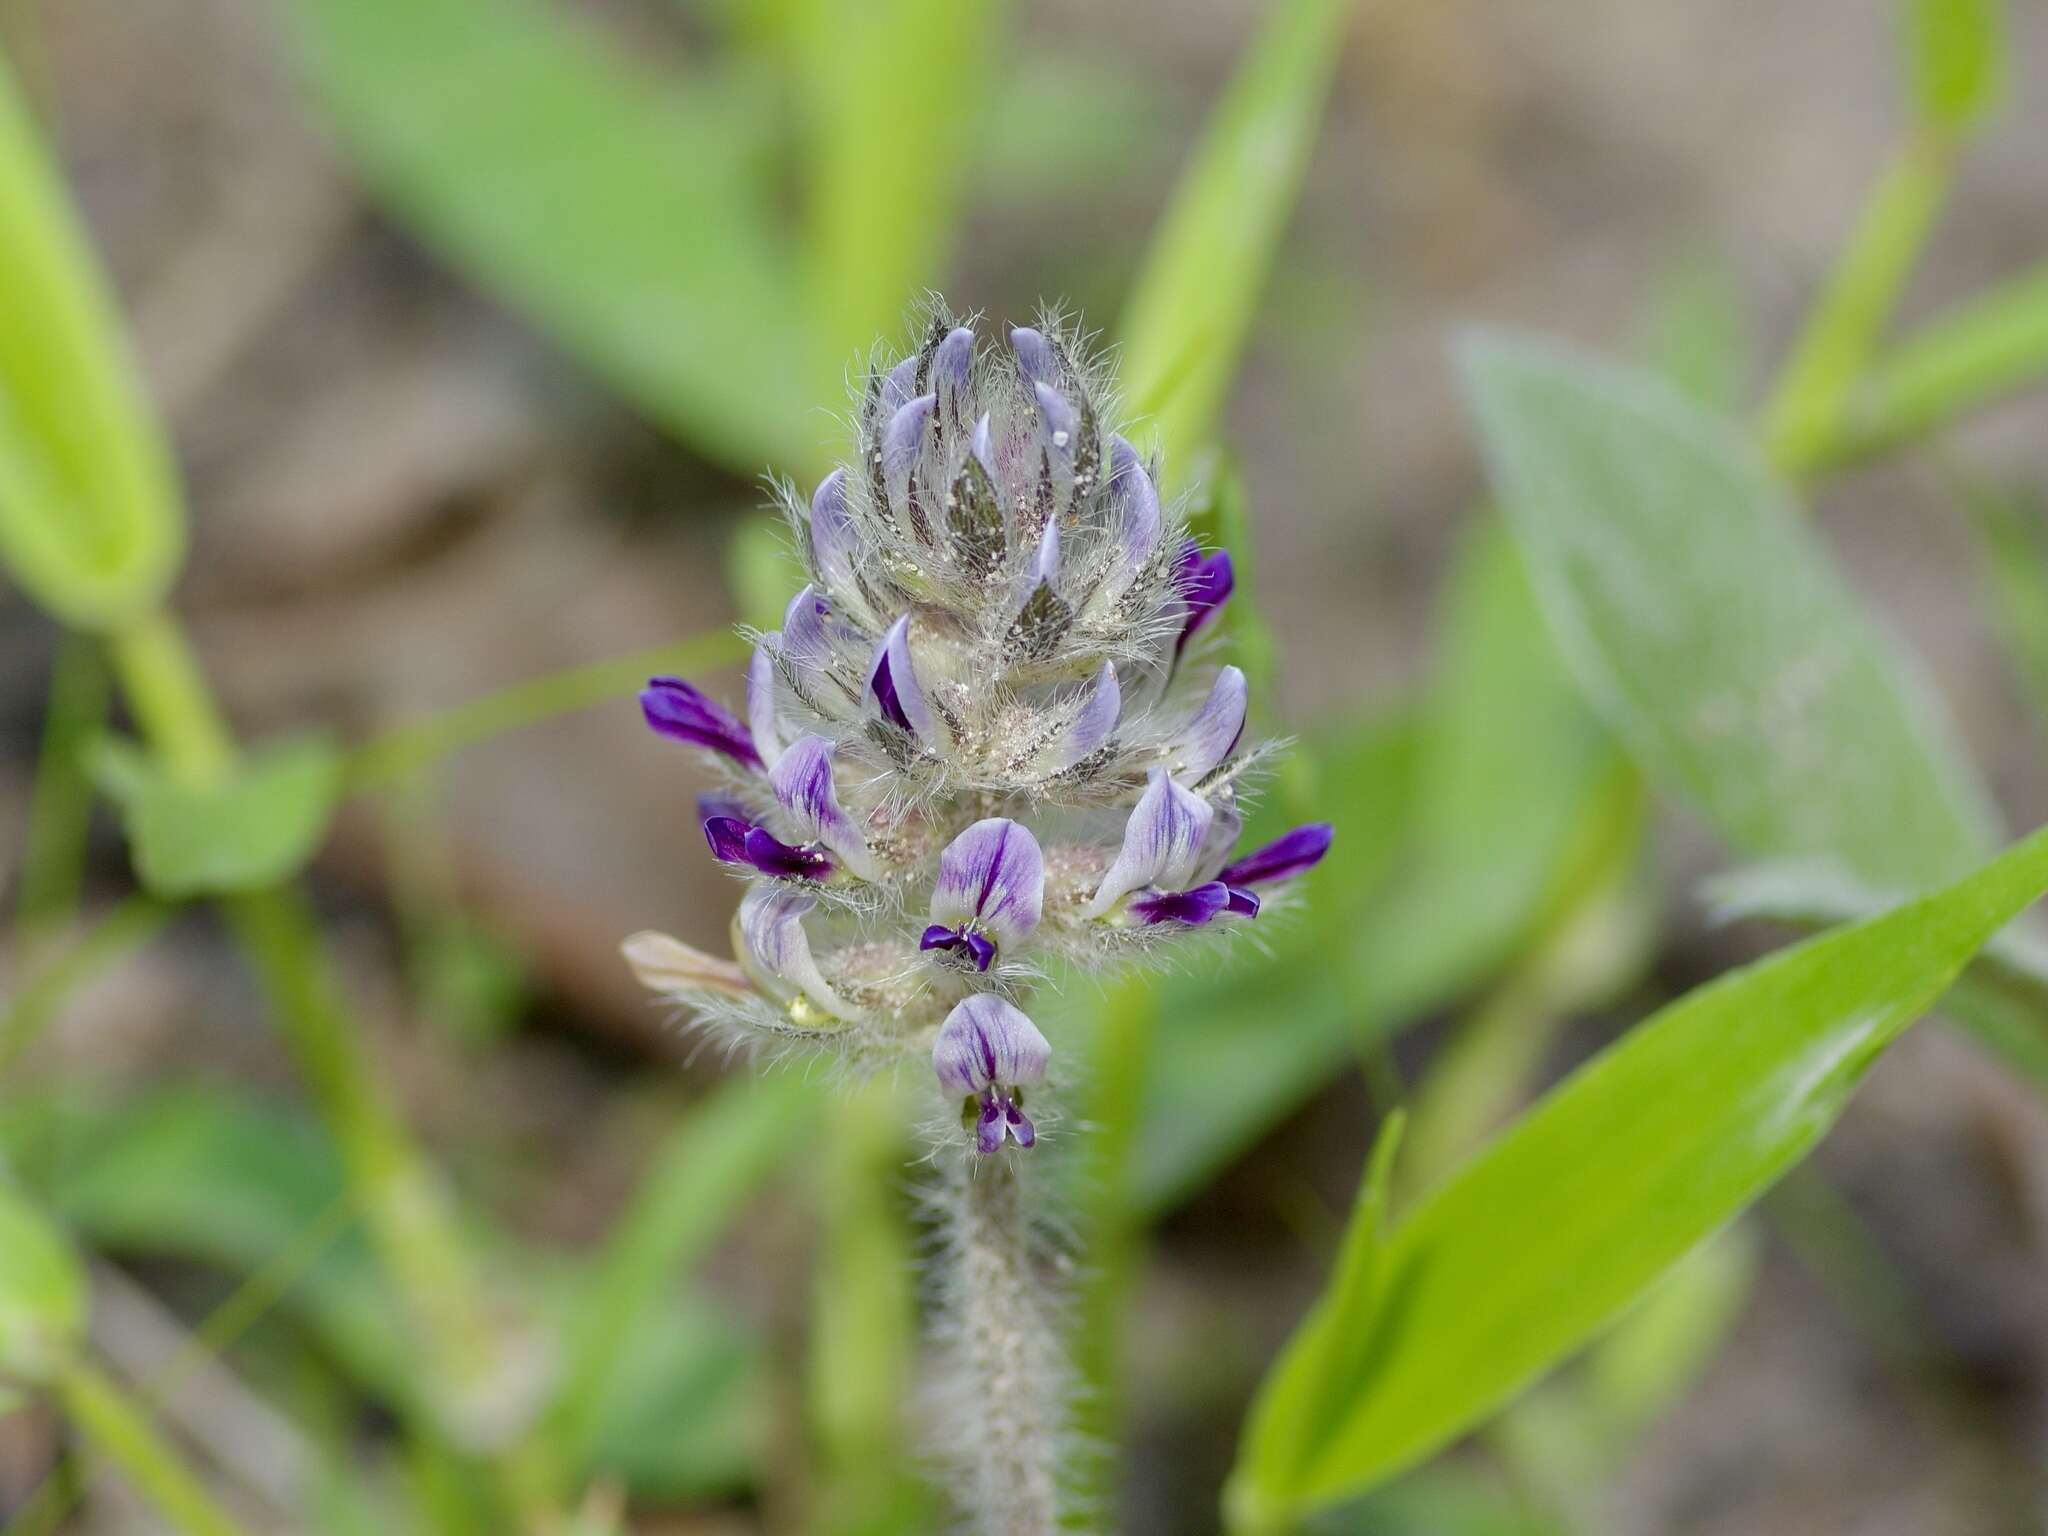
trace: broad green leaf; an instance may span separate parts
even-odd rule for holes
[[[100,786],[119,806],[138,878],[152,894],[171,899],[252,890],[271,885],[297,872],[318,851],[342,784],[342,757],[320,737],[303,737],[266,746],[240,760],[220,782],[194,784],[173,777],[131,744],[104,738],[91,755],[91,768]]]
[[[976,146],[994,71],[994,44],[1004,8],[997,0],[793,0],[794,44],[807,131],[805,165],[808,199],[805,241],[813,323],[835,363],[900,330],[910,307],[945,271],[965,171]]]
[[[69,625],[101,630],[153,608],[170,584],[184,552],[184,514],[172,464],[147,403],[99,270],[4,58],[0,55],[0,295],[0,526],[0,559],[29,595]]]
[[[1464,347],[1463,365],[1497,492],[1526,554],[1550,627],[1581,682],[1655,782],[1688,795],[1737,849],[1756,855],[1830,857],[1872,883],[1918,889],[1967,869],[1991,842],[1993,820],[1984,791],[1919,680],[1865,618],[1829,558],[1747,436],[1650,375],[1507,337],[1478,337]]]
[[[1939,131],[1951,133],[1971,128],[1997,106],[2006,85],[2007,50],[2002,0],[1907,0],[1907,51],[1915,106],[1922,119]]]
[[[1209,443],[1309,159],[1350,11],[1350,0],[1279,0],[1212,115],[1155,233],[1121,320],[1122,385],[1129,410],[1148,421],[1173,476],[1186,476],[1195,455]]]
[[[1335,849],[1302,894],[1303,911],[1276,920],[1270,960],[1202,967],[1159,984],[1163,1028],[1148,1092],[1139,1181],[1140,1203],[1155,1209],[1180,1197],[1322,1085],[1363,1043],[1472,988],[1511,956],[1555,891],[1560,857],[1597,805],[1614,753],[1548,641],[1515,553],[1496,524],[1472,535],[1444,598],[1436,682],[1411,731],[1368,727],[1352,744],[1316,752],[1316,814],[1335,823]],[[1247,830],[1247,846],[1280,830],[1270,819]]]
[[[1305,1440],[1261,1436],[1258,1425],[1302,1423],[1266,1402],[1255,1413],[1238,1468],[1238,1498],[1254,1511],[1283,1518],[1357,1494],[1417,1461],[1494,1410],[1605,1327],[1676,1262],[1747,1206],[1822,1138],[1876,1058],[1940,997],[1974,953],[2048,889],[2048,830],[2042,830],[1955,885],[1868,922],[1832,932],[1716,980],[1655,1015],[1579,1071],[1398,1223],[1388,1239],[1370,1308],[1363,1315],[1312,1313],[1263,1389],[1268,1401],[1316,1389],[1320,1340],[1368,1341],[1342,1409]]]
[[[800,291],[797,267],[770,214],[777,188],[759,161],[772,123],[773,95],[766,82],[698,69],[666,79],[610,45],[563,0],[290,0],[304,67],[371,181],[424,237],[587,362],[640,407],[705,453],[749,474],[770,462],[793,470],[817,468],[830,429],[815,412],[844,365],[817,345],[792,294]]]
[[[61,1232],[16,1184],[0,1177],[0,1380],[42,1382],[57,1372],[84,1332],[89,1288],[83,1267]]]

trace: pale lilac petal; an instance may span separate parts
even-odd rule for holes
[[[1233,753],[1243,734],[1248,703],[1248,689],[1244,673],[1235,666],[1222,667],[1204,704],[1183,730],[1171,757],[1171,768],[1176,777],[1190,783],[1196,783]]]
[[[1179,888],[1187,884],[1215,814],[1208,801],[1176,784],[1163,766],[1151,769],[1147,788],[1127,821],[1122,849],[1105,875],[1084,915],[1100,916],[1125,894],[1143,887]]]
[[[1030,830],[1007,818],[988,818],[965,829],[942,852],[930,906],[931,919],[959,930],[975,927],[1004,947],[1016,944],[1038,926],[1042,913],[1044,881],[1042,853]]]
[[[1057,518],[1048,521],[1040,537],[1031,568],[1032,586],[1051,583],[1059,567],[1060,551],[1060,535]]]
[[[1158,493],[1135,447],[1120,435],[1112,439],[1109,489],[1113,536],[1116,541],[1116,561],[1109,580],[1120,590],[1136,577],[1156,552],[1163,530],[1163,518]]]
[[[1296,876],[1311,868],[1325,856],[1333,840],[1333,829],[1329,823],[1311,823],[1293,829],[1278,839],[1228,865],[1219,872],[1218,878],[1234,886],[1267,883]]]
[[[830,665],[833,653],[828,621],[830,607],[813,586],[805,585],[792,599],[785,612],[781,636],[781,652],[798,671],[812,677],[822,674]]]
[[[921,451],[926,427],[936,402],[936,394],[926,393],[906,402],[891,418],[883,434],[881,449],[884,482],[893,500],[901,494]]]
[[[880,391],[880,407],[885,416],[893,415],[916,395],[916,381],[919,368],[919,357],[914,353],[891,368],[885,378]]]
[[[798,991],[826,1013],[847,1018],[851,1011],[832,989],[815,961],[802,920],[816,905],[816,897],[790,886],[760,886],[750,891],[741,903],[737,924],[745,953],[755,970]]]
[[[909,645],[909,615],[896,620],[877,646],[870,670],[867,688],[882,718],[898,726],[920,741],[928,744],[936,740],[932,711],[914,666]]]
[[[1191,883],[1196,885],[1222,878],[1220,872],[1229,861],[1242,831],[1242,817],[1234,801],[1226,799],[1215,805],[1215,814],[1191,876]]]
[[[820,483],[811,501],[810,531],[813,568],[832,591],[848,599],[856,592],[855,562],[859,547],[859,538],[846,505],[846,471],[836,469]]]
[[[950,1011],[934,1044],[933,1063],[942,1091],[952,1098],[964,1099],[991,1089],[1005,1089],[1042,1082],[1052,1049],[1034,1023],[1019,1008],[993,993],[980,993],[963,1000]]]
[[[1045,336],[1035,328],[1019,327],[1011,330],[1009,339],[1019,367],[1025,378],[1035,385],[1056,383],[1060,374],[1056,350]]]
[[[1202,926],[1230,908],[1231,892],[1221,881],[1213,881],[1185,891],[1157,892],[1136,897],[1130,904],[1131,912],[1148,925],[1173,920],[1189,926]]]
[[[967,327],[951,329],[932,356],[931,386],[939,401],[942,427],[950,433],[958,433],[965,427],[965,414],[972,400],[971,376],[975,341],[974,333]]]
[[[770,776],[771,788],[803,840],[823,844],[852,872],[867,880],[875,878],[876,866],[862,833],[840,805],[833,778],[834,743],[812,733],[799,738],[784,751]]]
[[[1050,755],[1050,765],[1054,771],[1063,771],[1090,757],[1106,744],[1119,723],[1121,712],[1121,693],[1113,663],[1105,661],[1093,682],[1078,714],[1060,736]]]
[[[745,724],[690,683],[674,677],[655,677],[639,696],[646,723],[660,734],[718,752],[747,767],[758,769],[764,765]]]
[[[771,647],[780,641],[780,635],[764,635],[752,652],[747,675],[748,722],[753,744],[765,767],[772,768],[783,750],[776,708],[776,673]]]
[[[1057,390],[1047,383],[1034,383],[1034,393],[1041,419],[1043,440],[1063,459],[1071,460],[1079,427],[1079,415],[1075,407]]]

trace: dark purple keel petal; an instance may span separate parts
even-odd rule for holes
[[[711,852],[720,861],[730,863],[747,863],[746,838],[752,829],[742,817],[728,814],[712,814],[703,820],[703,830]]]
[[[764,767],[748,730],[736,717],[692,685],[675,677],[654,677],[640,695],[643,716],[650,727],[660,734],[723,754],[746,767],[757,769]]]
[[[941,924],[932,924],[925,929],[921,937],[919,947],[921,951],[950,948],[959,942],[960,936],[958,929]]]
[[[916,672],[909,644],[909,615],[899,618],[878,643],[870,669],[868,690],[881,717],[921,741],[934,741],[932,711]]]
[[[1249,918],[1258,916],[1261,906],[1261,898],[1254,892],[1242,887],[1229,886],[1226,911]]]
[[[992,1155],[1002,1147],[1005,1131],[1004,1104],[992,1095],[982,1101],[976,1127],[976,1144],[978,1152],[984,1155]]]
[[[1293,829],[1275,841],[1231,863],[1219,872],[1218,878],[1226,884],[1240,886],[1267,883],[1299,875],[1316,865],[1328,852],[1333,840],[1333,829],[1329,823],[1311,823]]]
[[[746,834],[744,849],[745,860],[762,873],[779,878],[826,879],[832,874],[834,866],[824,854],[812,849],[797,848],[781,842],[764,829],[755,827]]]
[[[1134,899],[1130,904],[1130,911],[1147,925],[1173,920],[1193,927],[1206,924],[1230,906],[1230,891],[1220,880],[1184,891],[1155,893]]]
[[[1176,646],[1176,656],[1200,629],[1209,622],[1229,598],[1234,588],[1234,568],[1228,551],[1220,549],[1205,555],[1191,539],[1183,548],[1179,567],[1180,583],[1187,607],[1181,635]]]
[[[949,928],[942,924],[931,924],[922,934],[919,947],[921,951],[944,950],[965,950],[979,972],[987,972],[997,953],[997,945],[980,932],[970,929]]]

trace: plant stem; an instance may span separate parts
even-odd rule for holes
[[[1921,128],[1906,140],[1873,190],[1861,220],[1783,369],[1764,417],[1764,438],[1771,458],[1781,465],[1803,465],[1825,456],[1827,446],[1839,432],[1852,391],[1879,342],[1934,223],[1951,178],[1955,148],[1947,135]]]
[[[1053,1536],[1058,1529],[1058,1450],[1062,1367],[1041,1280],[1034,1273],[1029,1219],[1017,1170],[1008,1157],[959,1159],[957,1262],[958,1376],[952,1408],[961,1431],[960,1449],[972,1527],[982,1536]]]
[[[497,1437],[484,1423],[496,1419],[501,1349],[480,1278],[470,1264],[443,1188],[418,1150],[375,1074],[326,953],[311,906],[296,887],[285,885],[233,895],[221,903],[229,925],[269,998],[296,1065],[343,1155],[352,1191],[388,1273],[432,1358],[428,1378],[438,1390],[436,1419],[468,1443]],[[232,769],[237,751],[183,630],[172,615],[159,611],[115,634],[110,642],[115,669],[131,711],[168,772],[196,783],[223,777]],[[550,1473],[519,1443],[502,1458],[503,1490],[529,1530],[546,1524]]]
[[[143,1409],[94,1366],[80,1359],[65,1366],[56,1386],[68,1419],[103,1453],[112,1460],[167,1521],[190,1536],[241,1536],[241,1528],[214,1500],[204,1486],[157,1433]]]
[[[78,987],[93,979],[152,937],[169,918],[174,908],[146,895],[131,896],[111,910],[90,932],[27,979],[9,1003],[0,1010],[0,1075],[4,1075],[37,1041]]]
[[[35,938],[61,927],[76,915],[82,883],[93,794],[80,757],[85,742],[105,725],[109,691],[106,663],[97,640],[85,635],[67,634],[60,640],[51,681],[19,885],[18,910],[23,934]]]
[[[747,650],[738,635],[723,629],[633,655],[618,657],[524,681],[467,702],[447,712],[395,730],[358,750],[349,766],[349,788],[359,791],[388,785],[451,753],[503,733],[619,697],[657,673],[699,671],[737,661]]]

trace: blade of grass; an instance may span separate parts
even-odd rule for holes
[[[30,940],[68,924],[75,916],[82,887],[93,793],[83,762],[84,745],[105,728],[110,692],[108,670],[98,641],[75,633],[60,639],[49,691],[17,898],[18,922]]]
[[[1169,488],[1186,483],[1196,455],[1210,444],[1221,405],[1238,368],[1247,333],[1306,171],[1350,12],[1350,0],[1280,0],[1254,41],[1207,124],[1153,237],[1119,325],[1122,387],[1137,409],[1150,413],[1149,442],[1164,447]]]
[[[0,1012],[0,1078],[9,1072],[57,1017],[76,989],[106,972],[149,939],[161,928],[176,908],[145,895],[135,895],[118,904],[88,934],[27,981]]]
[[[145,1410],[96,1366],[81,1359],[69,1364],[56,1383],[64,1413],[96,1450],[104,1454],[171,1525],[188,1536],[241,1536],[242,1529],[156,1431]]]

